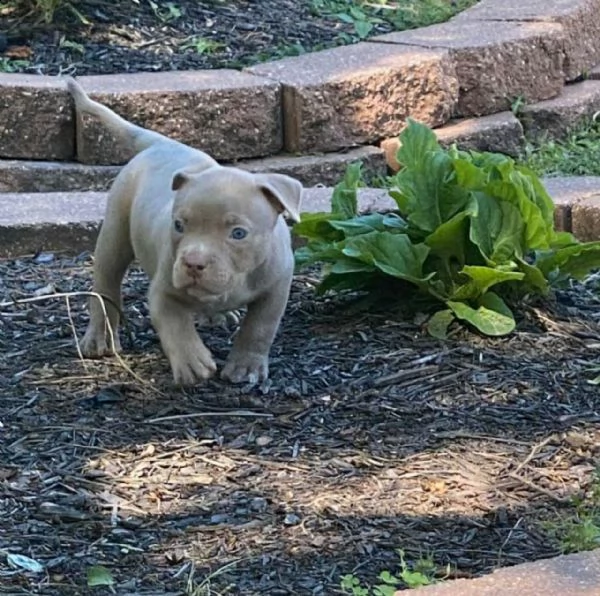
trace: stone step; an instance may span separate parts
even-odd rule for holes
[[[411,591],[415,593],[420,592],[420,596],[598,596],[600,592],[600,550],[590,551],[556,557],[499,569],[488,575],[474,579],[461,579],[449,581]],[[395,596],[404,596],[406,591],[398,591]]]
[[[122,166],[91,165],[72,162],[59,162],[12,160],[0,160],[0,192],[9,193],[23,192],[27,193],[107,190]],[[363,165],[363,172],[367,180],[387,175],[387,169],[384,152],[379,147],[365,146],[342,152],[304,156],[282,155],[261,159],[238,161],[236,166],[257,173],[267,172],[287,174],[296,178],[307,187],[321,185],[332,186],[338,183],[350,163],[361,161]]]
[[[107,193],[103,192],[54,192],[50,193],[0,193],[0,258],[31,254],[41,251],[65,251],[78,252],[93,249],[98,230],[104,215]],[[385,191],[374,189],[365,189],[360,192],[360,211],[385,210],[393,209],[394,204]],[[306,188],[303,200],[303,210],[313,212],[329,210],[329,204],[332,188]]]
[[[375,37],[365,42],[282,59],[237,71],[227,69],[181,72],[142,73],[80,77],[80,82],[89,93],[131,121],[200,148],[221,160],[251,159],[277,154],[284,149],[290,153],[338,151],[396,136],[404,127],[407,115],[436,128],[453,118],[480,116],[506,111],[518,96],[530,104],[558,96],[565,82],[577,80],[589,73],[600,60],[600,0],[562,0],[558,2],[483,0],[444,24]],[[95,121],[75,118],[72,101],[61,78],[0,72],[0,159],[74,160],[105,165],[123,164],[130,154]]]
[[[103,218],[106,200],[106,192],[55,192],[51,193],[0,193],[0,257],[9,257],[35,253],[39,251],[75,251],[92,250],[99,226]],[[573,178],[554,178],[545,180],[546,187],[556,203],[555,221],[558,229],[571,231],[582,240],[600,240],[600,177],[577,177]],[[359,194],[359,207],[362,212],[390,210],[396,205],[383,189],[360,189]],[[305,189],[302,208],[304,212],[328,211],[332,189],[328,187]]]

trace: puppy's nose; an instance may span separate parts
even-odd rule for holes
[[[207,266],[208,262],[206,257],[200,254],[196,253],[190,253],[183,256],[183,261],[186,267],[191,270],[198,272],[203,271]]]

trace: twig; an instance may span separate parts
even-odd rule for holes
[[[515,473],[512,472],[507,475],[511,478],[518,481],[528,487],[546,496],[552,500],[562,505],[568,504],[570,501],[570,499],[560,497],[551,492],[551,491],[537,485],[531,481],[522,477]]]
[[[541,449],[555,438],[554,435],[550,435],[544,439],[544,440],[533,446],[530,452],[526,458],[521,462],[513,472],[513,474],[518,474],[537,454]]]
[[[244,410],[231,410],[233,411],[213,412],[202,412],[178,415],[159,417],[150,419],[143,421],[147,424],[168,421],[186,419],[206,417],[232,416],[245,417],[273,418],[274,415],[270,413],[263,413]]]
[[[84,363],[84,358],[79,345],[73,320],[71,314],[69,302],[69,298],[73,297],[82,296],[94,297],[99,300],[102,310],[109,340],[111,351],[123,369],[141,384],[149,388],[157,394],[164,397],[166,395],[159,390],[151,383],[141,377],[130,368],[117,351],[115,343],[115,339],[106,308],[106,302],[109,302],[118,312],[121,318],[123,318],[123,314],[119,306],[115,304],[113,300],[108,297],[95,292],[77,291],[79,292],[64,292],[44,295],[5,302],[0,303],[0,308],[22,304],[37,302],[50,299],[63,298],[67,301],[67,310],[73,333],[75,338],[76,346],[80,360]]]

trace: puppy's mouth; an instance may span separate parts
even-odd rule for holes
[[[229,279],[213,271],[207,270],[196,273],[188,271],[181,263],[177,263],[173,270],[172,282],[175,289],[195,295],[203,295],[209,297],[215,297],[226,293],[229,287]]]

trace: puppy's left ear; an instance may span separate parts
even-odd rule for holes
[[[301,183],[295,179],[283,174],[257,174],[256,179],[259,189],[279,214],[286,212],[294,222],[300,222],[300,207],[303,187]]]

